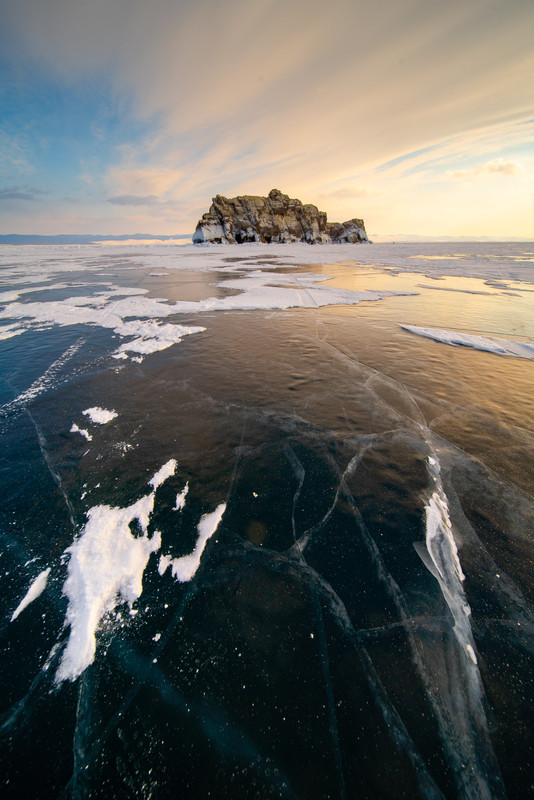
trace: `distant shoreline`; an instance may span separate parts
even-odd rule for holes
[[[141,234],[105,235],[96,235],[88,234],[84,235],[72,234],[50,235],[38,235],[6,234],[0,236],[0,245],[41,245],[82,244],[97,244],[105,242],[119,242],[135,240],[138,241],[166,241],[190,239],[192,234],[163,235]]]
[[[160,235],[148,234],[99,235],[87,234],[30,235],[19,234],[0,234],[0,245],[84,245],[127,242],[152,243],[191,240],[193,234]],[[377,244],[394,244],[398,245],[424,243],[430,244],[465,243],[527,243],[534,242],[534,237],[506,237],[496,238],[469,236],[418,237],[414,235],[389,235],[371,234],[370,242]]]

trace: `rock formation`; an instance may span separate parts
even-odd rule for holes
[[[193,237],[193,243],[225,243],[238,244],[246,242],[282,243],[297,242],[320,243],[346,243],[368,242],[363,219],[354,219],[341,223],[329,223],[325,212],[320,212],[314,204],[302,204],[300,200],[290,198],[277,189],[272,189],[267,197],[246,195],[233,198],[228,198],[218,195],[214,198],[210,208],[199,221]]]

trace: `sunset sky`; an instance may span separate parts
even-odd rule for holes
[[[265,194],[274,187],[326,211],[330,221],[363,216],[370,236],[410,235],[534,238],[534,0],[175,0],[3,0],[0,19],[0,233],[190,234],[214,195]]]

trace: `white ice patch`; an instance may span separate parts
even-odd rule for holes
[[[124,323],[116,328],[115,332],[122,336],[134,336],[135,338],[122,344],[113,355],[114,358],[126,358],[129,351],[145,355],[160,351],[180,342],[185,336],[204,331],[205,328],[197,326],[187,326],[176,324],[162,324],[154,320],[144,321],[137,320]]]
[[[0,292],[0,304],[3,304],[15,301],[19,298],[21,291],[7,291],[5,292]]]
[[[163,575],[170,565],[173,577],[180,582],[186,582],[191,580],[194,576],[200,564],[202,554],[207,542],[217,529],[226,508],[226,504],[222,503],[213,512],[203,515],[198,525],[198,538],[192,553],[181,557],[173,559],[167,555],[161,555],[158,568],[159,575]]]
[[[473,636],[470,621],[471,611],[463,588],[464,574],[462,570],[449,512],[447,497],[442,483],[440,463],[436,458],[428,458],[428,473],[434,485],[434,490],[426,506],[426,546],[433,566],[431,570],[439,582],[441,590],[454,620],[454,633],[460,646],[464,647],[472,663],[476,665]],[[479,678],[472,675],[473,691],[480,692]]]
[[[178,511],[182,510],[185,506],[186,502],[186,498],[189,490],[189,483],[187,482],[184,488],[181,493],[176,496],[176,503],[174,509]]]
[[[50,567],[40,573],[30,586],[26,594],[13,613],[11,617],[11,621],[14,621],[27,606],[40,596],[46,587],[48,578],[50,571]]]
[[[160,469],[152,478],[149,483],[155,490],[170,477],[174,474],[177,467],[177,463],[175,459],[171,459],[163,465]]]
[[[478,663],[476,655],[474,650],[471,644],[466,644],[466,649],[472,661],[475,665]]]
[[[88,416],[91,421],[96,424],[107,424],[118,416],[117,412],[99,407],[92,407],[81,412],[85,415]]]
[[[172,301],[144,296],[145,290],[114,287],[86,296],[76,296],[57,301],[22,302],[14,294],[9,296],[11,300],[0,312],[0,319],[13,320],[28,320],[36,325],[53,324],[64,326],[80,324],[97,325],[112,330],[122,338],[127,339],[112,355],[116,358],[125,358],[129,352],[145,355],[165,349],[179,342],[185,336],[204,331],[204,327],[183,325],[172,323],[162,324],[161,319],[176,314],[193,314],[211,311],[284,309],[291,308],[310,308],[341,304],[353,305],[362,301],[375,301],[387,296],[401,293],[386,291],[353,291],[318,285],[329,278],[325,275],[295,273],[285,274],[255,269],[251,274],[218,283],[220,288],[238,290],[238,294],[221,297],[213,296],[197,301]],[[207,252],[201,261],[194,259],[197,268],[205,269],[212,266]],[[300,257],[305,252],[309,261],[312,254],[306,244],[299,252]],[[16,327],[10,326],[8,333],[12,336],[22,328],[20,324]],[[288,252],[289,258],[295,257],[296,251]],[[251,268],[240,263],[240,270]],[[187,268],[187,264],[179,263],[180,268]]]
[[[154,488],[152,492],[126,508],[116,508],[105,505],[95,506],[88,511],[88,520],[79,537],[65,552],[69,554],[68,575],[63,587],[63,593],[69,600],[65,621],[70,628],[69,638],[56,674],[56,681],[75,680],[93,660],[96,647],[96,633],[103,616],[123,601],[131,605],[141,595],[143,574],[151,554],[160,548],[161,536],[157,531],[149,539],[147,529],[154,506],[155,491],[167,478],[174,474],[177,462],[171,459],[153,477],[148,483]],[[135,519],[144,535],[134,536],[129,526]]]
[[[426,515],[427,547],[440,579],[445,580],[447,576],[451,574],[451,568],[458,579],[463,582],[465,578],[459,561],[457,548],[452,532],[452,527],[445,495],[440,486],[432,495],[425,509]],[[447,569],[443,568],[443,558],[448,558]],[[438,470],[434,467],[431,471]]]
[[[87,441],[91,441],[92,437],[86,429],[82,429],[75,423],[73,423],[70,432],[76,433],[76,432],[81,434]]]
[[[0,326],[0,340],[6,340],[22,333],[26,330],[26,328],[17,324],[12,324],[10,325],[4,325]]]
[[[155,320],[176,313],[200,310],[195,303],[173,304],[160,299],[147,298],[138,294],[139,290],[127,297],[116,299],[115,293],[130,294],[128,290],[113,289],[108,292],[86,297],[72,297],[61,301],[39,302],[14,302],[6,305],[0,312],[0,319],[27,319],[36,324],[52,324],[67,326],[79,324],[96,325],[112,330],[121,337],[136,337],[115,352],[115,357],[124,358],[127,350],[143,354],[151,353],[165,349],[181,341],[184,336],[204,331],[204,327],[167,324],[163,326]],[[16,328],[11,327],[9,334],[15,335]]]
[[[530,359],[534,359],[534,342],[518,342],[474,335],[445,330],[405,325],[400,326],[408,332],[429,338],[439,342],[455,346],[464,346],[499,355]]]

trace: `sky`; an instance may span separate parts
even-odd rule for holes
[[[0,233],[191,234],[214,195],[267,194],[272,187],[319,207],[334,222],[362,216],[370,236],[534,238],[534,0],[171,0],[4,0],[0,9]]]

